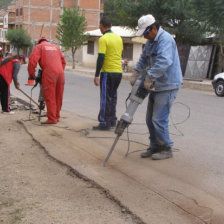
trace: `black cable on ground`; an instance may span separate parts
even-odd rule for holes
[[[149,134],[148,132],[144,133],[130,132],[128,126],[127,129],[127,139],[119,139],[122,141],[127,141],[128,143],[128,147],[125,156],[126,157],[130,154],[142,151],[146,150],[145,149],[141,150],[137,150],[130,152],[130,149],[131,143],[134,143],[148,147],[148,144],[146,144],[136,141],[130,139],[130,134],[143,135]],[[88,129],[84,129],[76,130],[72,129],[67,126],[63,126],[63,127],[55,125],[53,127],[64,129],[70,131],[77,132],[75,133],[80,133],[84,135],[88,138],[92,138],[92,139],[96,138],[107,139],[113,139],[115,138],[111,136],[107,137],[93,136],[88,136],[90,132],[89,131]],[[185,104],[180,102],[173,103],[175,104],[180,104],[184,106],[188,109],[188,114],[186,118],[183,121],[175,123],[174,122],[171,113],[170,119],[171,117],[172,124],[168,126],[173,126],[180,134],[178,135],[170,133],[172,135],[180,136],[184,136],[180,129],[177,128],[177,126],[182,124],[186,122],[190,117],[191,111],[189,106]],[[77,114],[77,116],[81,117],[81,118],[93,120],[88,117],[80,115]],[[32,110],[31,103],[31,99],[30,101],[30,106],[29,121],[31,121],[30,117],[31,113],[31,108]],[[146,125],[143,123],[132,123],[132,125]],[[130,96],[130,93],[125,102],[126,104],[126,110],[127,108],[127,102]],[[173,151],[179,151],[181,150],[173,147]],[[35,124],[33,121],[32,123],[37,126],[43,126],[41,125]],[[31,90],[31,98],[32,96],[32,88]]]

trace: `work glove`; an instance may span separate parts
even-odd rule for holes
[[[133,70],[132,75],[130,77],[130,84],[133,86],[139,75],[139,72],[135,70]]]
[[[144,88],[149,91],[151,91],[155,90],[153,86],[154,82],[151,80],[150,80],[148,75],[147,74],[144,82]]]

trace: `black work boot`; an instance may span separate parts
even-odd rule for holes
[[[111,123],[111,128],[115,128],[117,123],[116,120],[112,122]]]
[[[168,147],[161,150],[162,151],[153,154],[152,157],[153,160],[162,160],[170,158],[174,157],[173,156],[172,151],[170,147]]]
[[[110,130],[111,127],[109,126],[104,126],[101,124],[97,125],[99,126],[93,126],[93,130],[97,130],[106,131]]]
[[[159,152],[157,151],[159,150],[153,149],[149,147],[146,152],[141,153],[141,158],[148,158],[152,156],[152,154]]]

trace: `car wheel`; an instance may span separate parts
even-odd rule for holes
[[[217,96],[223,97],[224,95],[224,81],[218,81],[215,86],[215,92]]]

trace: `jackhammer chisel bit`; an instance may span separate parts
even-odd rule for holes
[[[128,99],[130,100],[130,101],[127,108],[125,113],[121,116],[120,121],[119,120],[115,130],[115,134],[117,134],[117,136],[104,162],[104,166],[106,166],[106,164],[110,157],[120,137],[123,133],[124,131],[132,122],[135,111],[136,112],[138,105],[142,103],[144,99],[148,94],[148,92],[144,87],[144,83],[146,75],[146,71],[145,71],[140,74],[139,75],[132,88],[131,93]]]

